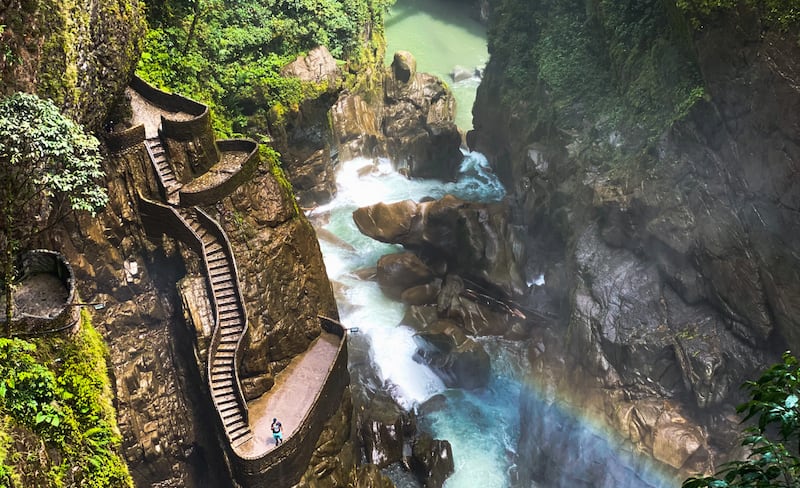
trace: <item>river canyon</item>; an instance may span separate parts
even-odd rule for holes
[[[53,81],[58,63],[36,63],[52,53],[42,41],[52,11],[20,3],[0,10],[14,57],[2,57],[3,93],[19,89],[55,92],[66,112],[103,137],[110,207],[96,218],[78,214],[36,244],[61,251],[75,267],[78,287],[107,343],[123,454],[137,487],[265,486],[260,473],[274,486],[413,488],[669,487],[741,455],[736,404],[745,399],[739,385],[779,359],[784,349],[798,350],[800,216],[800,73],[797,22],[780,23],[751,4],[705,12],[679,2],[397,0],[382,17],[385,2],[364,2],[354,55],[332,40],[281,60],[263,55],[295,26],[285,19],[253,32],[232,27],[221,37],[226,59],[247,58],[245,44],[255,42],[259,77],[279,63],[283,81],[260,84],[250,70],[214,78],[193,64],[179,76],[204,80],[200,87],[237,94],[236,111],[169,95],[132,76],[141,51],[150,83],[168,91],[179,67],[150,45],[142,47],[144,11],[133,1],[98,10],[84,0],[77,10],[94,13],[64,23],[70,35],[49,36],[88,50],[65,49],[63,87]],[[248,332],[236,341],[234,375],[245,405],[279,392],[298,359],[313,352],[326,320],[345,326],[349,383],[334,365],[306,423],[287,427],[290,449],[274,451],[275,469],[239,461],[209,395],[214,332],[209,257],[153,222],[153,198],[179,209],[194,197],[170,193],[136,137],[137,100],[130,85],[172,108],[148,124],[148,139],[163,138],[168,160],[185,189],[213,177],[226,182],[196,203],[220,229],[215,243],[228,243]],[[174,59],[218,38],[201,22],[222,13],[199,1],[194,9],[149,7],[149,40],[178,33]],[[231,144],[230,133],[260,150],[258,166],[235,173],[206,161]],[[181,29],[157,31],[153,15],[175,18],[184,13]],[[317,14],[331,2],[302,2],[292,8]],[[272,84],[283,90],[267,107],[259,105]],[[254,8],[230,15],[230,23],[261,15]],[[34,22],[20,24],[10,12],[29,12]],[[177,127],[169,117],[192,119],[185,130]]]

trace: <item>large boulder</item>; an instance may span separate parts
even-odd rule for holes
[[[449,475],[454,472],[454,463],[452,449],[450,443],[446,440],[433,439],[430,434],[424,433],[414,442],[412,453],[411,468],[417,477],[422,483],[425,488],[441,488]]]
[[[507,204],[501,203],[494,204],[466,202],[447,194],[443,199],[416,203],[409,200],[392,204],[379,204],[358,209],[353,214],[354,221],[361,232],[379,241],[399,244],[445,260],[449,271],[498,289],[509,295],[521,295],[528,288],[522,278],[521,265],[524,261],[524,246],[511,223]]]
[[[429,283],[434,279],[433,271],[413,253],[406,252],[382,256],[377,262],[377,280],[380,287],[388,297],[399,300],[404,292],[410,288]]]
[[[415,425],[407,413],[389,396],[385,393],[377,393],[369,402],[365,409],[359,413],[360,437],[363,444],[367,462],[371,463],[383,468],[403,460],[403,445],[410,441],[415,429]]]
[[[301,55],[282,69],[281,74],[287,77],[296,77],[305,82],[324,83],[334,83],[340,78],[340,71],[336,63],[336,61],[325,46],[317,46],[309,51],[306,55]]]

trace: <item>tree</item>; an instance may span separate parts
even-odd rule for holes
[[[31,241],[34,237],[60,221],[72,210],[89,211],[92,215],[107,204],[108,198],[105,188],[98,185],[97,180],[103,177],[98,141],[75,123],[62,115],[53,103],[30,94],[16,93],[0,101],[0,250],[2,254],[3,289],[6,302],[6,336],[10,335],[10,325],[13,312],[12,301],[12,288],[14,276],[14,259],[16,252]]]
[[[682,488],[743,488],[800,487],[800,400],[800,366],[797,359],[787,351],[783,356],[783,361],[771,367],[756,381],[746,382],[743,387],[749,391],[751,400],[737,407],[737,413],[744,414],[743,422],[753,419],[757,420],[756,424],[746,429],[742,444],[750,453],[747,459],[727,463],[712,477],[690,478],[683,483]]]

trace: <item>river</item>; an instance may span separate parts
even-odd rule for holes
[[[647,462],[619,453],[615,446],[588,422],[546,402],[525,386],[528,369],[522,344],[494,338],[479,338],[492,359],[492,372],[488,387],[471,391],[448,389],[432,371],[412,359],[416,349],[411,328],[401,325],[406,306],[386,298],[374,281],[361,279],[358,270],[373,267],[382,255],[400,251],[401,247],[378,242],[360,234],[353,221],[352,212],[357,208],[380,202],[394,202],[406,199],[437,198],[449,193],[466,200],[490,202],[502,200],[506,192],[480,153],[466,153],[457,180],[451,183],[406,178],[395,171],[390,161],[358,159],[341,163],[337,172],[338,195],[331,203],[317,208],[309,214],[312,224],[337,238],[321,239],[320,243],[329,277],[334,284],[342,322],[353,328],[372,345],[371,358],[381,379],[392,386],[392,395],[403,408],[415,409],[436,394],[445,398],[438,410],[427,412],[420,418],[420,428],[431,432],[436,438],[447,439],[452,446],[456,472],[446,482],[446,488],[502,488],[513,486],[516,462],[516,449],[520,434],[521,393],[526,391],[528,406],[548,417],[545,423],[570,432],[569,461],[576,472],[612,471],[611,475],[601,475],[601,479],[613,479],[615,487],[645,488],[670,486],[648,468]],[[447,77],[454,66],[481,67],[488,57],[484,30],[460,5],[444,0],[398,0],[387,22],[388,62],[396,49],[410,50],[418,60],[418,69]],[[459,102],[458,123],[462,129],[471,128],[471,107],[479,80],[473,78],[453,85]],[[420,485],[398,469],[387,472],[400,488],[414,488]],[[541,487],[571,488],[575,485],[557,481]],[[548,452],[549,459],[559,459],[561,452]],[[554,449],[564,449],[561,441]]]
[[[416,58],[418,71],[425,72],[435,75],[447,82],[456,99],[457,105],[456,124],[463,130],[472,129],[472,118],[471,111],[480,77],[475,75],[476,70],[482,71],[489,57],[487,48],[485,27],[471,15],[464,2],[459,3],[445,0],[396,0],[386,21],[386,64],[390,64],[394,53],[399,50],[410,51]],[[452,79],[451,73],[457,69],[474,74],[456,82]]]

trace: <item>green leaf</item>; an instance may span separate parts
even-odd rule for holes
[[[793,394],[790,394],[786,399],[784,403],[785,407],[785,408],[789,409],[793,408],[797,405],[800,400],[797,395]]]

